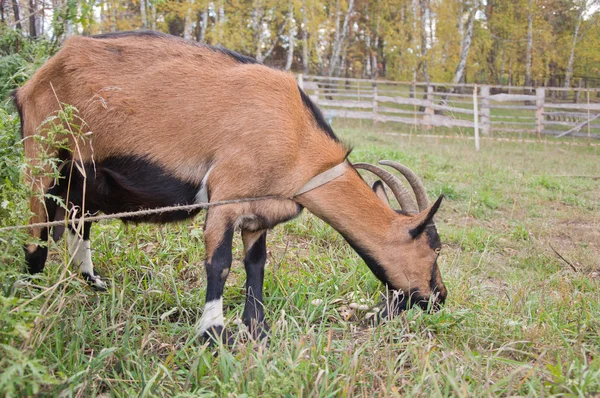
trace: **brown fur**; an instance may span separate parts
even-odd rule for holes
[[[81,144],[82,160],[101,160],[112,155],[133,155],[144,156],[156,162],[183,181],[199,183],[211,163],[217,165],[209,178],[220,183],[210,190],[213,200],[244,196],[258,196],[267,192],[290,196],[313,176],[342,161],[348,150],[319,130],[302,101],[293,75],[255,64],[247,65],[237,63],[233,58],[209,48],[192,45],[180,40],[140,37],[101,39],[74,37],[67,41],[62,49],[38,71],[30,81],[17,92],[17,99],[22,105],[25,117],[24,136],[31,137],[45,118],[59,109],[58,101],[76,106],[92,134],[92,145]],[[32,148],[25,153],[28,158],[35,158],[37,149]],[[26,147],[32,147],[30,140],[26,138]]]

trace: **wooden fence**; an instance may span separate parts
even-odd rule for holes
[[[504,137],[518,134],[520,139],[525,135],[533,135],[540,139],[544,137],[583,137],[589,140],[600,139],[600,89],[572,89],[541,87],[518,87],[468,84],[418,83],[298,75],[298,83],[319,107],[327,118],[367,119],[377,123],[394,122],[420,126],[426,130],[437,127],[473,129],[477,148],[479,131],[484,135],[500,135]]]

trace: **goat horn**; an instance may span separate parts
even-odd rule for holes
[[[413,190],[419,207],[419,211],[423,211],[425,209],[429,206],[429,201],[424,185],[420,179],[412,170],[405,166],[397,162],[393,161],[385,160],[381,160],[378,164],[389,166],[400,172],[406,179],[409,183]]]
[[[397,177],[385,170],[377,166],[366,163],[354,163],[353,166],[358,169],[363,169],[371,172],[380,178],[389,186],[402,209],[408,213],[416,213],[418,212],[413,200],[408,190],[400,181]]]

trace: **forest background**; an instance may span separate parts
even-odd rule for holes
[[[24,39],[44,37],[56,46],[72,34],[92,34],[139,29],[152,29],[213,45],[220,45],[256,58],[268,65],[307,74],[429,82],[476,83],[531,86],[600,87],[600,4],[599,0],[283,0],[55,0],[0,0],[0,24],[3,36],[13,31],[22,31]],[[13,34],[0,48],[0,57],[19,52]]]

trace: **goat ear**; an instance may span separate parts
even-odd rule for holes
[[[424,210],[413,217],[411,229],[410,228],[409,233],[414,240],[423,233],[426,228],[432,221],[434,216],[438,210],[444,197],[442,193],[433,205]]]
[[[373,185],[372,189],[373,189],[374,193],[378,196],[380,200],[386,204],[391,207],[390,202],[383,184],[381,180],[377,180]]]

